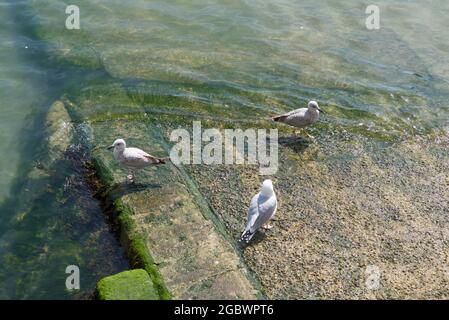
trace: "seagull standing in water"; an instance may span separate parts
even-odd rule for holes
[[[240,241],[249,242],[255,234],[259,228],[267,229],[271,229],[273,227],[267,224],[270,219],[275,215],[277,208],[277,199],[273,189],[272,181],[268,179],[263,182],[262,186],[261,191],[252,198],[248,212],[247,217],[247,223],[245,229],[240,237]]]
[[[130,170],[131,174],[127,176],[131,183],[135,181],[134,173],[135,171],[151,165],[165,164],[169,158],[158,158],[150,155],[144,151],[138,148],[126,147],[126,142],[122,139],[116,139],[112,145],[107,148],[109,149],[113,149],[113,154],[116,161],[122,166]]]
[[[317,101],[310,101],[307,108],[301,108],[293,110],[285,114],[272,117],[275,122],[281,122],[291,126],[296,127],[300,129],[304,128],[314,123],[318,119],[320,112],[324,113],[319,107]],[[308,134],[307,134],[309,137],[314,138]]]

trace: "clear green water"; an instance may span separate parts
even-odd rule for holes
[[[9,151],[0,153],[0,298],[63,298],[78,297],[92,288],[99,276],[126,268],[122,255],[105,223],[99,206],[82,177],[83,169],[72,163],[70,157],[63,163],[64,175],[57,175],[44,183],[54,192],[42,193],[40,188],[27,188],[29,172],[44,153],[42,120],[50,103],[65,93],[84,97],[77,102],[89,106],[94,100],[95,109],[84,108],[84,114],[104,114],[111,100],[120,105],[113,97],[120,90],[125,90],[135,106],[145,106],[147,110],[171,109],[178,114],[216,112],[222,117],[238,117],[242,110],[254,118],[291,109],[303,105],[312,98],[320,102],[329,115],[321,120],[328,130],[347,130],[385,139],[400,139],[437,130],[449,131],[449,33],[448,22],[449,3],[445,1],[380,1],[381,28],[378,32],[365,29],[365,6],[358,1],[258,1],[116,1],[112,0],[76,1],[81,11],[81,30],[71,31],[65,29],[65,3],[61,1],[0,1],[0,109],[0,147]],[[86,275],[84,291],[74,295],[64,291],[65,265],[78,263]],[[81,191],[59,191],[69,176],[82,185]]]
[[[34,37],[25,20],[24,10],[29,4],[16,1],[7,2],[1,1],[0,6],[0,71],[0,108],[2,112],[0,123],[0,147],[3,151],[0,161],[0,268],[0,299],[55,299],[89,298],[98,280],[102,277],[129,268],[123,253],[105,220],[99,201],[93,198],[91,188],[86,179],[89,170],[82,165],[82,160],[87,159],[79,141],[74,141],[64,158],[52,167],[45,169],[46,163],[41,163],[46,155],[44,120],[48,109],[52,102],[61,95],[61,84],[69,74],[67,70],[48,63],[45,43]],[[68,265],[76,265],[80,268],[81,278],[80,290],[70,292],[65,289],[65,270]]]

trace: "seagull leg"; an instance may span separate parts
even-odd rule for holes
[[[134,175],[134,171],[131,171],[131,174],[127,175],[127,180],[128,178],[129,182],[133,183],[135,182]]]
[[[311,139],[314,140],[315,138],[315,137],[311,135],[306,131],[305,130],[305,134]]]
[[[134,184],[136,180],[135,179],[135,173],[136,172],[132,171],[132,181]]]
[[[267,224],[263,224],[262,227],[264,230],[269,230],[273,228],[273,225]]]
[[[306,133],[309,138],[313,140],[315,139],[315,137],[307,133]]]

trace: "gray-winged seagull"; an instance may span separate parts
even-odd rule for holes
[[[293,110],[285,114],[272,117],[273,120],[277,122],[281,122],[291,126],[296,127],[300,129],[304,128],[312,124],[318,119],[320,112],[324,113],[319,107],[317,101],[310,101],[307,108],[301,108]]]
[[[122,139],[116,139],[112,145],[107,148],[110,149],[114,149],[113,154],[116,161],[122,166],[131,170],[131,174],[126,177],[132,182],[134,182],[134,171],[149,166],[154,165],[165,164],[169,158],[159,158],[152,156],[144,151],[138,148],[126,147],[126,142]]]
[[[252,238],[255,234],[259,228],[270,229],[273,227],[267,224],[268,222],[275,214],[277,209],[277,199],[273,189],[272,181],[268,179],[263,182],[262,186],[261,191],[252,198],[248,212],[247,217],[247,223],[245,229],[242,234],[240,240],[248,243]]]

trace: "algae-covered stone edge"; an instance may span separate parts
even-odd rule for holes
[[[111,199],[106,190],[106,201],[112,203],[112,208],[109,213],[114,223],[118,226],[119,232],[120,242],[124,248],[130,263],[133,268],[142,268],[148,273],[158,293],[160,299],[165,300],[171,299],[171,295],[167,288],[163,279],[154,261],[149,252],[144,240],[135,229],[135,224],[131,217],[133,213],[130,207],[123,203],[121,199]],[[111,184],[113,180],[111,172],[107,168],[99,157],[92,155],[92,163],[104,188],[107,190],[111,188]]]
[[[125,271],[109,276],[107,276],[98,281],[95,294],[97,299],[102,300],[158,300],[159,296],[150,277],[146,271],[142,269],[134,269]]]
[[[144,269],[148,274],[161,300],[168,300],[172,298],[159,271],[150,254],[144,240],[135,229],[135,223],[130,217],[133,213],[132,209],[121,201],[121,199],[113,199],[110,193],[114,180],[110,171],[93,149],[90,152],[90,161],[96,174],[95,181],[97,197],[99,194],[103,202],[111,204],[106,213],[111,219],[113,224],[118,227],[118,233],[120,238],[120,242],[124,249],[130,264],[133,269]],[[77,114],[76,109],[71,101],[65,95],[61,99],[66,110],[73,122],[82,121],[82,118]]]

